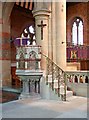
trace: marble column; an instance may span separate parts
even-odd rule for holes
[[[64,71],[66,68],[66,0],[62,0],[62,2],[60,1],[61,2],[56,2],[56,62],[58,66],[60,66]]]
[[[36,93],[40,93],[40,78],[38,82],[38,80],[36,81],[35,82],[35,91]]]
[[[36,35],[36,40],[38,45],[42,46],[42,50],[41,48],[42,53],[46,55],[47,57],[48,55],[48,51],[49,47],[48,49],[49,45],[48,43],[49,33],[49,19],[50,11],[46,8],[45,7],[44,3],[42,2],[38,3],[40,2],[37,2],[33,11],[33,16],[35,17],[35,21]],[[45,69],[46,65],[46,61],[44,60],[46,60],[42,55],[42,64],[41,65],[42,69]],[[42,21],[44,25],[45,25],[41,31],[41,27],[38,26],[42,24],[41,23]],[[42,35],[42,31],[43,29],[43,33]]]
[[[35,81],[35,92],[38,93],[38,81]]]
[[[20,93],[19,99],[22,99],[30,97],[29,92],[29,79],[25,77],[21,76],[18,77],[20,77],[23,84],[23,86],[21,94]]]
[[[31,79],[30,82],[30,94],[34,94],[35,92],[35,80]]]
[[[29,80],[22,80],[23,84],[23,89],[22,94],[25,95],[29,95]]]

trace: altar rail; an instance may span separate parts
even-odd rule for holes
[[[73,45],[67,44],[67,49],[66,47],[67,51],[67,61],[71,62],[74,61],[88,60],[89,60],[89,53],[88,55],[89,51],[89,45]]]

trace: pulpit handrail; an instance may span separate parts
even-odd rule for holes
[[[65,73],[65,71],[60,67],[51,59],[44,54],[42,52],[41,55],[45,57],[47,59],[48,59],[54,64],[61,70]]]

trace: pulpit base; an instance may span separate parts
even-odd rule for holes
[[[20,78],[23,84],[23,89],[21,94],[19,98],[20,99],[29,98],[33,98],[31,97],[36,98],[36,97],[39,98],[40,97],[39,92],[40,94],[40,80],[43,75],[43,71],[39,70],[16,70],[16,73]]]
[[[41,99],[41,98],[40,94],[36,93],[32,93],[26,94],[21,93],[21,96],[20,94],[19,99],[26,99],[30,98],[37,99]]]

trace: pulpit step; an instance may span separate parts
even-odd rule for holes
[[[66,94],[66,99],[73,96],[73,91],[68,91],[67,89]]]

